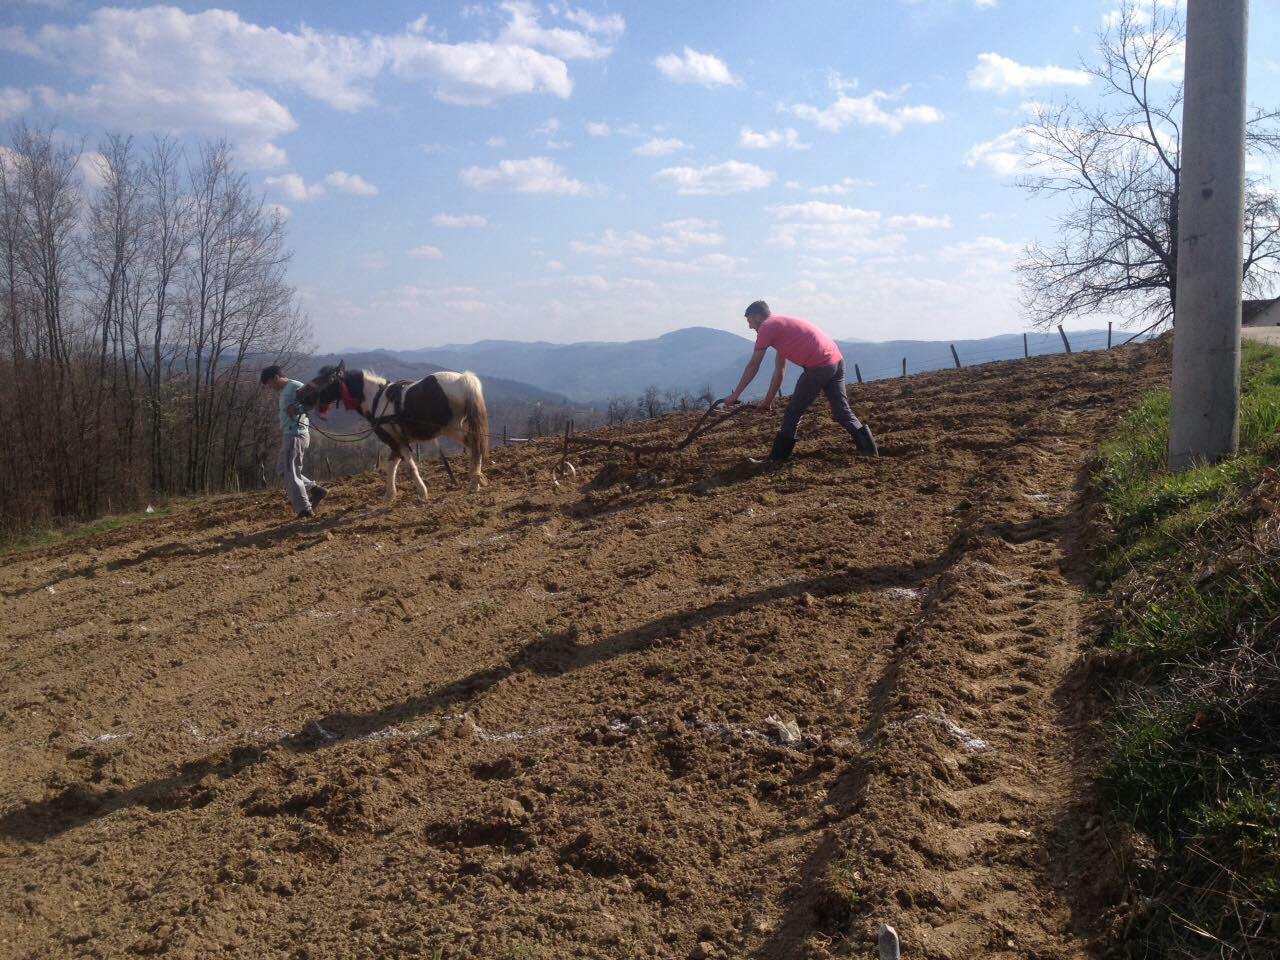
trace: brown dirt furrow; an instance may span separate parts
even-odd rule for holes
[[[380,477],[340,480],[314,523],[287,522],[278,492],[223,498],[79,542],[10,556],[0,568],[0,903],[0,957],[563,958],[864,956],[879,921],[899,925],[909,957],[1081,956],[1104,895],[1083,832],[1087,742],[1070,686],[1080,645],[1079,472],[1097,438],[1165,367],[1159,345],[1099,354],[998,364],[854,387],[855,408],[876,427],[885,456],[858,460],[824,411],[811,416],[793,463],[778,471],[749,468],[744,457],[766,450],[776,420],[746,415],[677,456],[639,465],[598,450],[581,455],[579,484],[550,485],[556,440],[495,452],[491,486],[473,496],[449,489],[430,467],[433,502],[379,505]],[[682,437],[697,415],[619,428],[631,440]]]

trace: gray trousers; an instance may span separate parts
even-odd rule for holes
[[[296,512],[303,512],[312,509],[308,492],[318,484],[303,475],[303,463],[305,453],[309,444],[309,434],[297,435],[286,433],[282,435],[282,441],[276,470],[283,480],[285,489],[291,505]]]
[[[854,414],[850,407],[845,389],[843,360],[833,366],[807,367],[798,380],[783,417],[780,432],[783,436],[793,439],[797,438],[799,422],[820,393],[825,394],[830,404],[833,418],[851,434],[862,426],[861,422]]]

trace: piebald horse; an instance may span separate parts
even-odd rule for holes
[[[429,496],[412,453],[411,443],[447,437],[464,446],[469,454],[470,491],[488,483],[481,471],[488,448],[488,415],[480,380],[471,372],[440,371],[416,381],[389,381],[366,370],[348,371],[343,360],[336,366],[326,366],[297,392],[297,401],[306,411],[317,406],[322,415],[330,404],[338,404],[363,415],[376,435],[392,450],[387,472],[387,503],[394,501],[397,469],[402,460],[407,463],[425,501]]]

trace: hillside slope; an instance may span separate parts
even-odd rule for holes
[[[0,902],[0,956],[504,957],[863,957],[879,921],[895,923],[911,958],[1081,957],[1109,896],[1085,777],[1088,715],[1074,695],[1081,594],[1075,557],[1080,471],[1100,435],[1168,366],[1160,343],[1108,353],[1034,359],[854,387],[854,408],[876,428],[885,456],[858,460],[824,409],[811,416],[791,466],[761,473],[743,459],[766,450],[777,419],[747,415],[676,457],[641,468],[603,452],[579,457],[581,485],[550,486],[555,440],[495,452],[490,486],[475,496],[447,488],[437,464],[426,468],[434,502],[380,507],[381,478],[368,474],[337,484],[316,522],[290,521],[280,493],[222,498],[92,539],[8,558],[0,573],[6,615],[0,631]],[[631,436],[683,436],[693,415],[625,427]]]

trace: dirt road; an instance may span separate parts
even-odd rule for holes
[[[910,958],[1085,957],[1092,923],[1113,894],[1097,865],[1075,673],[1080,644],[1079,471],[1099,438],[1168,365],[1159,344],[1102,353],[994,364],[854,387],[853,407],[876,428],[885,456],[858,460],[824,409],[808,419],[792,465],[761,473],[742,461],[767,449],[777,417],[744,416],[676,458],[641,469],[603,453],[582,456],[580,486],[550,486],[555,441],[495,452],[491,486],[474,496],[446,488],[438,467],[427,468],[434,502],[424,509],[405,485],[393,509],[380,507],[381,479],[370,475],[336,484],[319,520],[293,522],[278,492],[226,498],[61,547],[9,557],[0,570],[0,765],[0,957],[725,957],[866,957],[878,922],[895,923]],[[631,436],[682,436],[696,415],[625,427]]]

